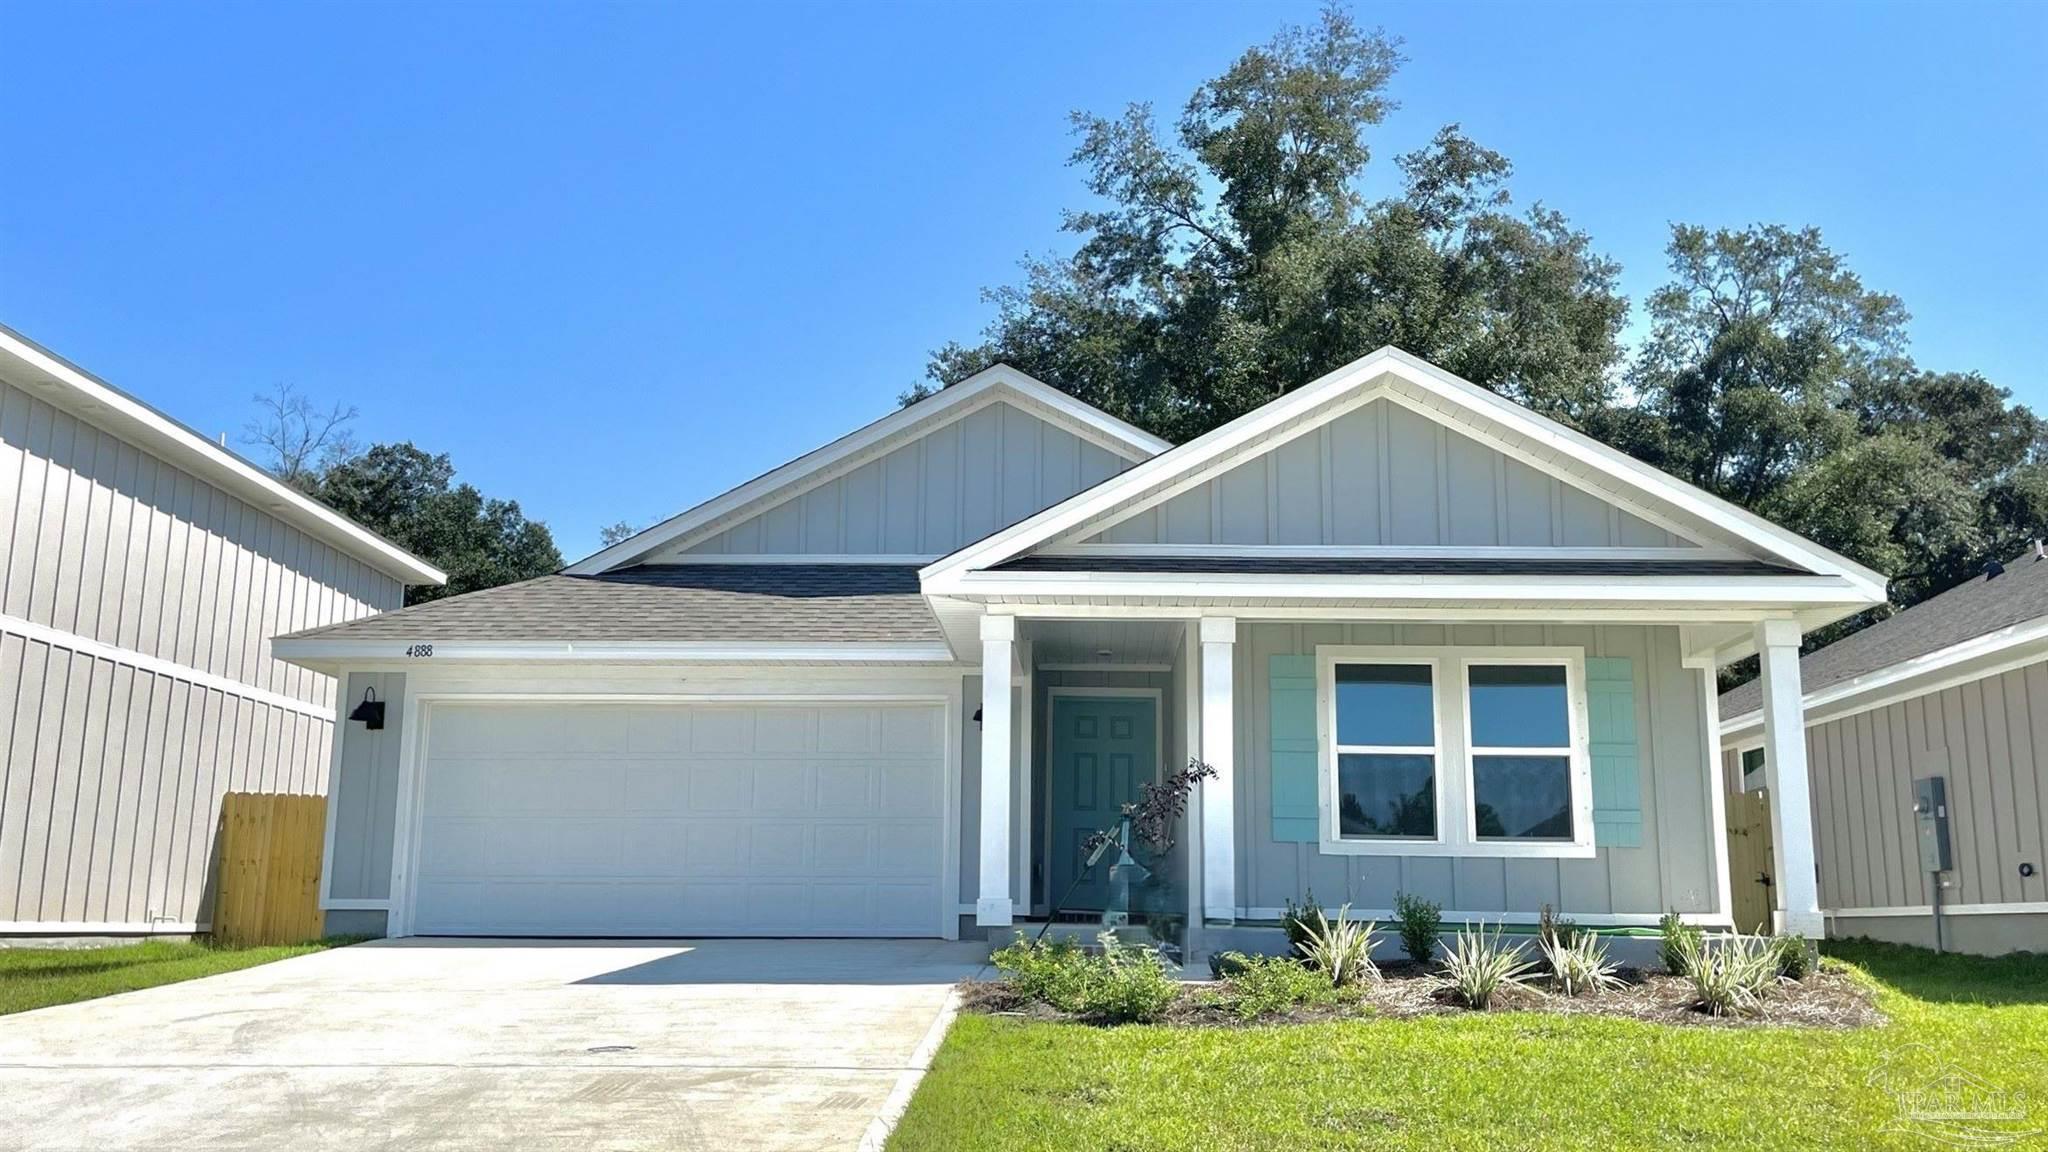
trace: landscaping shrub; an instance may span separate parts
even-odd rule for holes
[[[1660,960],[1667,972],[1680,976],[1690,976],[1690,970],[1686,967],[1688,955],[1698,950],[1703,941],[1703,931],[1697,926],[1685,924],[1674,909],[1661,917],[1659,925],[1661,931]]]
[[[1105,931],[1099,937],[1103,950],[1095,979],[1091,982],[1082,1015],[1112,1023],[1139,1023],[1157,1021],[1178,997],[1179,985],[1168,973],[1166,963],[1155,948],[1126,946],[1117,940],[1113,932]]]
[[[1335,987],[1326,975],[1288,957],[1249,957],[1239,953],[1230,953],[1235,959],[1236,973],[1226,983],[1226,1002],[1241,1019],[1250,1020],[1287,1011],[1298,1006],[1328,1003],[1336,996]]]
[[[1070,938],[1048,941],[1032,940],[1020,933],[1013,943],[992,953],[989,961],[1007,976],[1019,994],[1066,1012],[1080,1013],[1086,1005],[1094,960]]]
[[[1606,946],[1594,933],[1561,934],[1539,937],[1539,946],[1551,971],[1556,989],[1569,997],[1620,986],[1621,981],[1615,974],[1615,965],[1608,959]]]
[[[1773,939],[1772,946],[1775,953],[1776,971],[1779,976],[1796,981],[1803,981],[1815,970],[1816,955],[1811,942],[1795,934],[1780,934]]]
[[[1219,981],[1226,980],[1245,971],[1252,958],[1241,952],[1235,951],[1209,953],[1208,963],[1212,979]]]
[[[1324,911],[1310,891],[1299,907],[1289,898],[1282,920],[1282,926],[1294,954],[1298,958],[1306,958],[1305,948],[1312,932],[1319,932],[1326,928],[1328,921]]]
[[[1069,939],[1050,942],[1019,940],[991,954],[991,963],[1007,975],[1019,993],[1064,1012],[1112,1023],[1157,1021],[1177,997],[1179,988],[1156,949],[1121,944],[1111,931],[1100,933],[1100,954],[1089,954]]]
[[[1539,919],[1539,942],[1547,942],[1571,946],[1580,934],[1574,920],[1558,917],[1550,904],[1545,903],[1541,905]]]
[[[1332,987],[1342,987],[1362,979],[1373,981],[1380,979],[1380,974],[1370,957],[1377,929],[1377,922],[1361,923],[1350,918],[1348,904],[1340,908],[1334,920],[1326,920],[1319,931],[1310,926],[1306,943],[1300,950],[1306,963],[1323,974]]]
[[[1396,895],[1395,912],[1404,951],[1418,963],[1428,964],[1434,956],[1441,934],[1441,905],[1406,893]]]
[[[1679,939],[1684,973],[1694,986],[1695,1007],[1711,1015],[1723,1016],[1756,1010],[1777,980],[1777,950],[1772,942],[1756,937],[1726,936],[1710,946],[1698,930]]]
[[[1445,973],[1437,982],[1468,1007],[1485,1010],[1495,995],[1504,988],[1523,986],[1533,966],[1520,946],[1505,943],[1499,926],[1490,936],[1482,923],[1476,929],[1468,928],[1460,931],[1444,962]]]

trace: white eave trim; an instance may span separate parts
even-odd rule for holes
[[[1229,423],[955,553],[920,573],[928,582],[943,585],[960,573],[991,568],[1085,525],[1097,517],[1170,486],[1176,477],[1218,470],[1211,467],[1285,429],[1305,415],[1389,374],[1493,424],[1556,450],[1656,502],[1673,507],[1799,567],[1841,579],[1859,588],[1868,604],[1884,600],[1887,582],[1881,575],[1744,510],[1397,349],[1388,346],[1332,372]]]
[[[223,488],[259,510],[281,518],[410,585],[444,585],[446,573],[276,479],[266,471],[140,401],[93,376],[7,328],[0,326],[0,375],[21,388],[121,437],[132,439],[146,451]],[[9,359],[30,373],[25,377],[3,371]],[[69,397],[52,396],[53,387],[69,391]]]
[[[696,642],[436,641],[351,640],[310,638],[273,640],[273,651],[278,657],[298,664],[400,662],[420,666],[454,663],[584,662],[591,663],[636,663],[659,662],[722,663],[786,662],[813,663],[955,663],[950,647],[939,641],[915,644],[853,643]]]
[[[1171,444],[1058,391],[1009,366],[998,364],[724,493],[573,564],[563,570],[570,575],[595,575],[643,558],[757,503],[765,509],[768,499],[815,477],[822,482],[843,464],[885,451],[918,429],[934,427],[966,414],[981,404],[1001,399],[1004,393],[1063,424],[1080,437],[1135,464],[1170,449]]]
[[[1867,603],[1864,590],[1837,576],[1758,576],[1750,577],[1558,575],[1368,574],[1351,575],[1275,573],[1163,573],[994,571],[970,573],[926,580],[925,593],[978,598],[1118,597],[1205,598],[1229,604],[1242,601],[1369,600],[1386,603],[1469,601],[1477,605],[1557,601],[1577,603],[1750,605],[1781,612],[1789,605],[1833,604],[1853,607]]]
[[[1806,693],[1802,701],[1806,727],[1881,707],[2008,671],[2048,656],[2048,618],[2041,618],[1993,632]],[[1719,732],[1725,744],[1763,726],[1761,707],[1723,720]]]

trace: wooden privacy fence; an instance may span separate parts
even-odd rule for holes
[[[318,903],[325,827],[325,798],[320,796],[230,792],[223,799],[220,835],[220,877],[212,919],[212,935],[217,942],[237,946],[297,943],[321,938],[324,920]]]

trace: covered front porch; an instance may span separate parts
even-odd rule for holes
[[[1668,909],[1705,925],[1731,922],[1716,709],[1718,665],[1751,648],[1762,658],[1778,843],[1789,845],[1775,918],[1779,930],[1820,936],[1797,667],[1800,627],[1794,617],[1670,612],[1421,612],[1382,608],[1212,611],[1186,605],[987,604],[977,622],[982,676],[970,681],[967,802],[974,834],[963,848],[963,897],[973,895],[973,924],[997,934],[1019,922],[1128,920],[1192,956],[1308,897],[1384,919],[1402,892],[1440,904],[1447,921],[1534,923],[1546,906],[1585,925],[1650,926]],[[1119,806],[1191,760],[1210,766],[1166,850],[1134,852],[1139,871],[1118,876],[1116,846],[1089,864],[1090,833],[1116,827]],[[1501,734],[1501,725],[1527,725],[1528,735]],[[1531,713],[1555,705],[1555,725]]]

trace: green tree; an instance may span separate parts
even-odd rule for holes
[[[1098,206],[1066,215],[1064,229],[1081,239],[1070,258],[1026,261],[1024,283],[989,292],[998,314],[978,343],[940,348],[908,401],[1002,360],[1171,440],[1198,435],[1381,345],[1394,344],[1555,417],[1592,427],[1607,409],[1626,301],[1615,290],[1616,268],[1559,214],[1539,206],[1518,214],[1510,205],[1508,160],[1446,126],[1429,146],[1396,160],[1405,180],[1399,195],[1366,201],[1359,186],[1371,156],[1369,133],[1394,105],[1385,92],[1401,61],[1399,43],[1332,8],[1314,29],[1290,28],[1193,93],[1168,140],[1145,104],[1114,118],[1076,113],[1073,158]]]
[[[1651,422],[1632,424],[1623,446],[1645,460],[1748,508],[1757,509],[1794,475],[1856,439],[1859,430],[1849,404],[1855,382],[1904,344],[1905,310],[1896,297],[1868,291],[1812,229],[1794,231],[1775,226],[1714,232],[1679,224],[1667,249],[1674,279],[1648,298],[1652,330],[1630,369],[1629,380]]]
[[[450,575],[444,587],[416,586],[407,589],[406,604],[410,605],[532,578],[561,569],[564,562],[545,524],[525,518],[517,502],[487,498],[471,484],[455,482],[455,470],[447,454],[430,454],[409,443],[377,444],[363,453],[332,463],[321,472],[312,494],[352,519],[435,564]]]
[[[1906,312],[1898,297],[1868,289],[1816,230],[1761,226],[1733,232],[1678,225],[1668,250],[1673,279],[1648,300],[1653,328],[1628,372],[1639,406],[1609,420],[1614,440],[1640,457],[1892,576],[1892,603],[1906,607],[1973,574],[1988,556],[2017,551],[2048,511],[2048,478],[2040,464],[2045,426],[2033,413],[1978,374],[1924,372],[1904,355]]]

